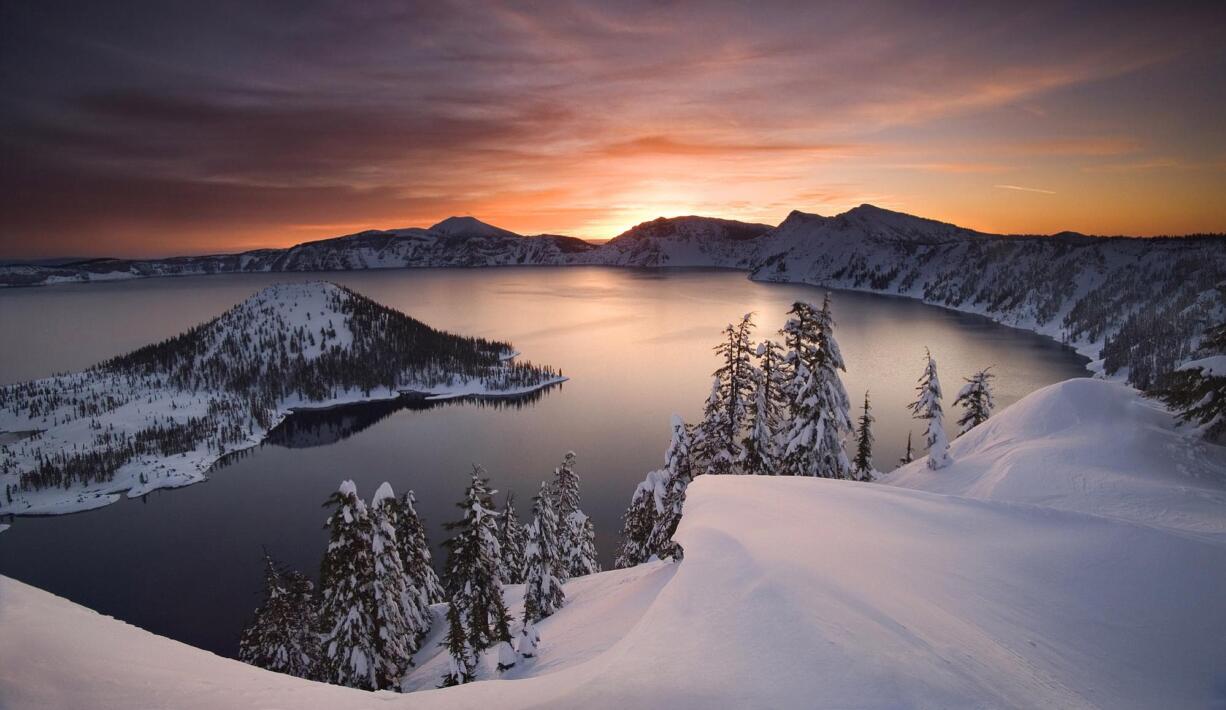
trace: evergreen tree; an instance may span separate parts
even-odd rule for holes
[[[500,564],[500,575],[504,584],[520,584],[524,582],[524,550],[526,538],[526,531],[516,515],[513,492],[508,492],[499,522],[498,531],[499,546],[501,551]]]
[[[534,500],[534,513],[533,520],[528,527],[528,539],[525,549],[524,623],[518,646],[519,653],[526,657],[534,657],[540,639],[535,623],[541,619],[551,615],[564,604],[565,597],[561,582],[555,572],[559,564],[560,553],[556,536],[558,522],[552,504],[552,496],[546,483],[542,482],[540,492]]]
[[[766,340],[758,345],[756,352],[758,363],[752,370],[753,387],[752,402],[748,417],[748,430],[742,445],[741,469],[747,474],[774,475],[778,474],[779,456],[779,434],[784,403],[783,397],[787,384],[784,368],[784,355],[779,345],[772,340]]]
[[[303,574],[286,570],[266,554],[264,598],[250,625],[243,630],[239,646],[239,658],[244,662],[273,671],[310,679],[317,677],[320,657],[319,637],[316,630],[318,623],[313,596],[313,585]]]
[[[954,401],[955,406],[961,405],[964,409],[963,415],[959,418],[960,434],[965,433],[974,427],[984,422],[989,418],[994,407],[994,402],[991,386],[991,381],[996,376],[989,372],[990,367],[977,372],[971,377],[965,379],[966,384],[962,387]]]
[[[418,641],[430,627],[429,617],[415,616],[419,609],[414,605],[405,603],[415,595],[408,585],[409,580],[400,557],[396,519],[399,506],[390,484],[385,482],[375,491],[369,510],[374,569],[371,586],[374,610],[376,665],[376,683],[378,688],[398,690],[400,681],[412,665],[412,656],[418,647]]]
[[[566,453],[561,465],[556,469],[553,487],[554,505],[558,520],[557,527],[557,536],[560,553],[558,571],[559,579],[563,582],[574,576],[580,576],[600,570],[594,555],[594,545],[589,545],[587,524],[587,517],[580,508],[580,484],[578,476],[574,469],[576,458],[574,451]]]
[[[831,300],[827,293],[822,309],[818,310],[810,304],[796,302],[788,313],[792,315],[782,331],[790,349],[787,359],[790,371],[788,398],[790,421],[784,436],[783,458],[787,474],[835,478],[851,478],[851,467],[843,448],[843,441],[852,430],[850,403],[838,372],[846,368],[833,334],[834,324],[830,308]]]
[[[466,648],[477,654],[494,646],[499,646],[500,666],[505,655],[503,644],[510,646],[509,617],[502,595],[498,533],[498,514],[494,507],[491,491],[480,467],[475,466],[464,499],[458,505],[463,512],[461,520],[447,524],[447,529],[456,531],[446,544],[449,553],[446,578],[446,589],[460,628],[449,628],[448,649],[452,654],[453,667],[444,681],[468,682],[463,671],[467,661]],[[462,637],[450,638],[457,633],[462,633]]]
[[[872,446],[874,439],[871,429],[872,425],[875,420],[871,413],[869,395],[866,390],[864,399],[863,412],[858,421],[858,428],[856,434],[857,449],[852,464],[852,479],[862,481],[872,481],[878,476],[872,464]]]
[[[615,561],[615,568],[626,568],[648,561],[652,555],[649,544],[658,514],[655,491],[664,486],[669,474],[663,470],[649,472],[646,479],[636,487],[629,506],[623,515],[619,551]]]
[[[906,465],[914,460],[912,444],[912,434],[909,430],[907,438],[907,445],[903,456],[899,460],[899,465]]]
[[[397,538],[401,556],[408,582],[410,597],[406,602],[406,615],[430,619],[429,605],[443,602],[445,597],[441,584],[432,564],[432,556],[423,522],[416,512],[414,492],[410,490],[400,499],[396,519]],[[411,605],[416,610],[408,610]]]
[[[918,382],[917,391],[917,399],[909,407],[915,418],[927,420],[926,443],[928,450],[927,466],[931,469],[936,470],[949,465],[952,461],[948,453],[949,445],[943,426],[943,414],[941,402],[942,394],[937,372],[937,365],[930,352],[926,350],[926,368]]]
[[[1226,325],[1221,325],[1207,330],[1197,352],[1201,358],[1187,362],[1162,378],[1153,394],[1175,411],[1180,424],[1190,423],[1199,426],[1204,436],[1212,440],[1220,440],[1226,431],[1226,372],[1216,357],[1226,352]]]
[[[472,681],[475,677],[477,660],[475,651],[469,639],[467,615],[456,602],[450,602],[448,606],[447,618],[448,624],[448,632],[444,640],[450,660],[448,672],[444,676],[440,687],[451,687]]]
[[[703,418],[695,430],[694,443],[695,460],[699,468],[698,472],[718,475],[731,472],[735,460],[734,453],[726,443],[725,436],[731,425],[727,418],[727,410],[719,377],[713,377],[711,391],[704,405]]]
[[[326,523],[330,531],[330,539],[321,567],[321,619],[323,631],[323,680],[334,684],[371,690],[379,689],[378,661],[379,653],[376,644],[376,612],[371,588],[374,568],[371,527],[366,505],[357,496],[356,485],[350,480],[345,480],[324,505],[334,508]]]

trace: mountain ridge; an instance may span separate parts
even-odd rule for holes
[[[562,235],[523,236],[470,217],[451,217],[429,228],[372,230],[275,249],[230,254],[150,260],[109,260],[62,267],[0,266],[0,286],[26,286],[161,276],[436,267],[552,266],[598,265],[643,268],[703,267],[743,270],[753,279],[905,296],[1043,334],[1073,347],[1092,361],[1089,369],[1148,388],[1194,350],[1204,329],[1226,312],[1226,235],[1195,235],[1182,238],[1096,237],[1064,232],[1049,236],[990,234],[865,203],[832,217],[793,211],[777,226],[698,216],[660,218],[639,224],[601,245]]]

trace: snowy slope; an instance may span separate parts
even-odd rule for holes
[[[891,485],[988,501],[1027,504],[1112,518],[1226,544],[1226,447],[1208,444],[1192,430],[1175,428],[1171,415],[1155,402],[1138,397],[1135,391],[1120,384],[1088,379],[1073,379],[1038,390],[954,441],[950,450],[954,464],[934,472],[921,459],[886,475],[883,481]]]
[[[687,552],[681,564],[655,563],[574,580],[566,586],[570,604],[540,625],[543,652],[497,680],[400,696],[343,690],[267,673],[145,633],[10,580],[0,579],[0,701],[6,707],[177,707],[412,708],[633,707],[710,708],[916,707],[1205,708],[1226,704],[1226,540],[1220,533],[1225,514],[1222,450],[1196,447],[1183,451],[1183,468],[1163,464],[1162,453],[1176,443],[1169,425],[1131,390],[1110,383],[1076,380],[1043,389],[1000,414],[983,431],[954,442],[955,466],[924,477],[914,467],[897,473],[891,483],[956,491],[958,496],[889,485],[792,478],[703,476],[692,485],[677,537]],[[407,686],[427,689],[442,672],[442,659],[424,652]],[[1065,487],[1059,483],[1088,467],[1093,475]],[[1134,456],[1131,439],[1153,455]],[[507,595],[516,612],[518,588]],[[481,678],[495,675],[486,662]]]

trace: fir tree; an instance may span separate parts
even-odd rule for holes
[[[448,624],[448,632],[444,640],[450,660],[448,672],[444,676],[440,687],[449,687],[471,682],[475,677],[477,660],[475,651],[469,639],[467,616],[458,603],[452,601],[448,606],[447,618]]]
[[[858,428],[856,434],[856,454],[852,463],[852,479],[862,481],[871,481],[878,477],[872,463],[872,447],[874,439],[871,429],[872,425],[875,420],[871,413],[869,395],[867,391],[864,398],[863,411],[858,421]]]
[[[504,584],[520,584],[524,582],[524,549],[526,538],[526,531],[516,515],[513,492],[508,492],[498,525],[498,535],[500,551],[500,575]]]
[[[899,465],[905,465],[912,462],[914,460],[912,442],[912,434],[909,430],[908,434],[906,448],[903,456],[899,460]]]
[[[396,518],[397,528],[397,538],[410,590],[415,592],[416,598],[411,602],[424,617],[429,618],[428,606],[444,601],[444,591],[432,563],[432,557],[424,525],[415,508],[416,501],[414,492],[409,490],[400,500]]]
[[[239,646],[239,657],[242,661],[269,670],[314,680],[319,671],[320,650],[312,583],[302,574],[286,570],[266,554],[264,598],[250,625],[243,630]]]
[[[753,349],[751,338],[753,328],[752,313],[748,313],[737,323],[729,324],[724,331],[724,340],[714,349],[722,364],[713,374],[715,382],[713,395],[709,402],[710,406],[723,408],[719,414],[709,411],[703,425],[704,459],[707,464],[707,472],[719,474],[739,472],[738,464],[745,456],[742,446],[742,435],[753,393]]]
[[[748,431],[743,441],[741,467],[746,474],[773,475],[778,474],[779,456],[779,433],[784,403],[783,396],[787,383],[783,367],[784,355],[779,345],[772,340],[766,340],[758,345],[756,352],[758,363],[752,370],[753,383],[752,402],[748,417]]]
[[[689,429],[679,416],[674,415],[672,422],[673,435],[665,455],[666,479],[653,488],[652,494],[656,509],[656,515],[647,544],[648,553],[662,559],[674,558],[679,561],[684,553],[682,547],[672,539],[680,521],[688,487],[693,478],[693,463],[691,456]]]
[[[405,604],[415,594],[408,586],[409,580],[400,556],[396,530],[398,504],[390,484],[384,482],[373,496],[369,510],[372,553],[374,566],[370,591],[373,597],[376,662],[376,684],[378,688],[398,690],[400,681],[412,665],[412,655],[417,649],[419,640],[429,628],[429,617],[416,616],[418,609],[414,604]]]
[[[500,663],[505,654],[502,644],[510,645],[509,616],[503,600],[499,568],[501,557],[498,542],[498,514],[494,507],[491,491],[480,467],[475,466],[464,499],[458,505],[463,512],[461,520],[447,524],[447,529],[456,532],[446,543],[449,554],[447,566],[446,589],[459,624],[463,638],[452,639],[455,629],[449,629],[448,652],[461,651],[466,647],[476,654],[494,646],[499,646]],[[453,654],[453,667],[447,678],[464,682],[464,674],[455,671],[465,667],[466,656]]]
[[[735,461],[733,451],[726,444],[724,437],[730,428],[721,383],[718,377],[713,377],[711,391],[704,405],[702,420],[696,428],[694,438],[694,455],[699,468],[698,473],[720,474],[729,473]]]
[[[580,480],[574,469],[576,457],[573,451],[566,454],[561,465],[556,469],[553,488],[555,499],[554,504],[558,519],[557,536],[560,552],[559,578],[564,582],[571,578],[600,571],[594,544],[594,532],[589,519],[580,508]]]
[[[664,470],[651,471],[645,480],[637,486],[632,496],[630,504],[622,517],[622,526],[619,550],[615,562],[615,567],[622,568],[631,567],[649,560],[652,554],[649,549],[649,544],[658,514],[657,509],[655,491],[659,485],[657,481],[667,481],[668,473]]]
[[[555,572],[559,564],[560,553],[556,536],[558,523],[552,504],[552,495],[546,483],[542,482],[540,492],[534,500],[534,513],[532,522],[528,525],[528,540],[525,546],[525,580],[523,626],[517,649],[525,658],[535,656],[540,639],[535,623],[552,614],[564,604],[565,597],[561,582]]]
[[[1186,363],[1161,379],[1153,394],[1176,412],[1177,421],[1181,424],[1193,424],[1199,427],[1202,434],[1211,440],[1220,441],[1226,431],[1226,374],[1219,365],[1212,360],[1198,359]],[[1201,358],[1209,358],[1226,353],[1226,325],[1221,325],[1207,330],[1197,353]]]
[[[955,406],[961,405],[964,409],[963,415],[959,418],[960,434],[964,434],[972,428],[984,422],[989,418],[994,407],[994,401],[991,386],[991,381],[996,376],[989,372],[990,367],[977,372],[971,377],[965,379],[966,384],[962,387],[954,401]]]
[[[917,399],[909,407],[915,418],[927,420],[927,429],[925,439],[928,450],[927,466],[931,469],[936,470],[949,465],[952,461],[948,453],[949,445],[943,426],[943,414],[941,402],[942,394],[937,372],[937,365],[930,352],[926,351],[926,368],[917,385]]]
[[[334,684],[371,690],[378,689],[378,676],[374,598],[371,589],[374,566],[370,522],[366,506],[357,496],[356,485],[350,480],[345,480],[324,505],[334,508],[326,523],[330,531],[330,540],[321,567],[321,619],[323,631],[323,680]]]
[[[840,350],[833,336],[834,323],[830,309],[831,299],[827,293],[822,309],[818,310],[810,304],[797,302],[789,312],[792,316],[782,331],[790,349],[787,358],[791,374],[787,394],[790,413],[789,426],[784,435],[783,459],[788,474],[836,478],[851,478],[851,467],[843,448],[843,441],[852,430],[849,401],[838,372],[846,370]]]

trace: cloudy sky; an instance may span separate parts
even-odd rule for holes
[[[0,0],[0,256],[91,255],[167,255],[278,246],[369,228],[428,225],[452,214],[470,214],[517,231],[605,238],[653,217],[698,214],[775,223],[793,209],[830,214],[867,202],[990,231],[1155,234],[1226,230],[1226,15],[1217,3],[772,3],[603,2],[599,3],[373,2],[23,2]]]

